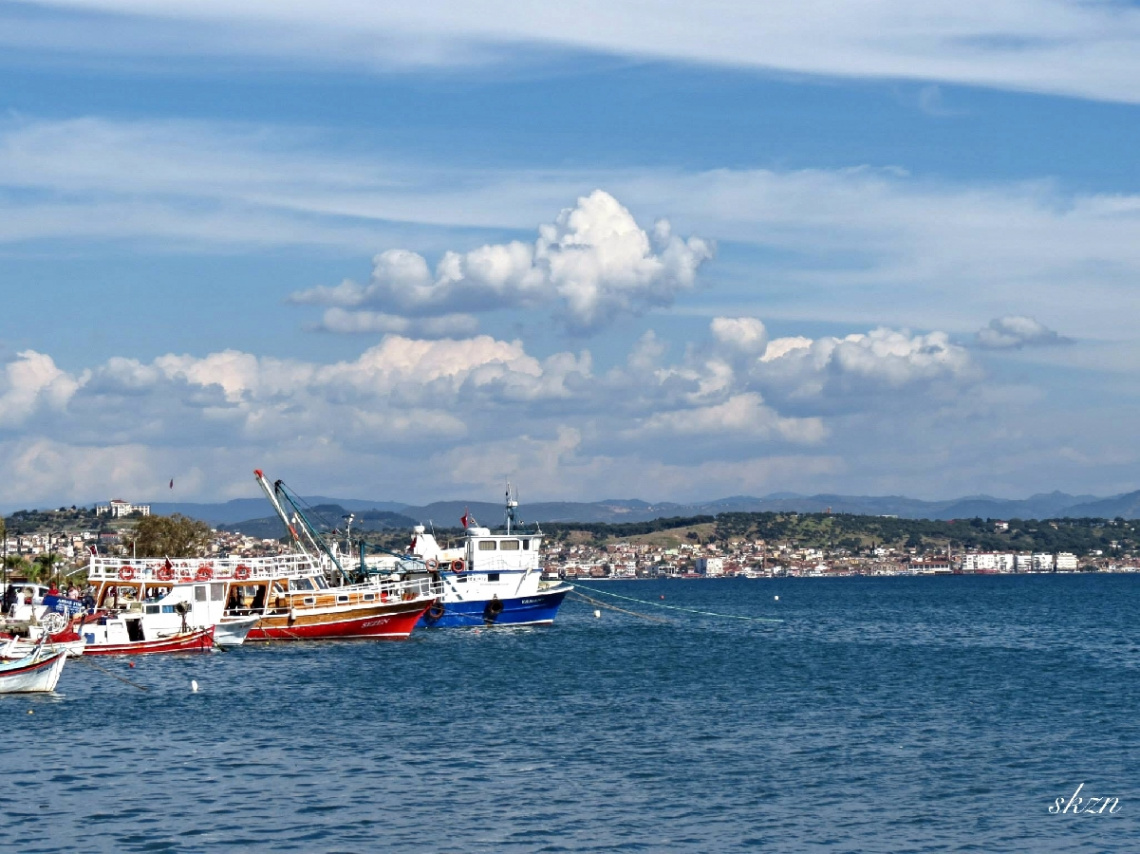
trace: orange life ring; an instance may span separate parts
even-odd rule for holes
[[[195,581],[207,581],[211,579],[213,575],[212,567],[208,564],[206,564],[199,567],[194,576]]]
[[[466,567],[465,561],[462,559],[456,559],[452,561],[450,568],[455,574],[461,574],[465,571]]]
[[[118,572],[118,577],[122,580],[128,581],[133,579],[135,575],[135,571],[133,567],[129,565],[123,565]]]
[[[250,566],[239,564],[235,569],[233,575],[236,580],[244,580],[249,578],[251,574]]]
[[[174,571],[172,567],[164,566],[158,569],[156,574],[157,580],[168,582],[173,580],[174,576]]]
[[[435,571],[438,567],[438,561],[435,559],[429,559],[425,561],[425,565],[428,571]]]

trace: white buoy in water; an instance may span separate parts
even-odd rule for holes
[[[600,618],[601,614],[601,610],[595,610],[594,613],[595,618]]]
[[[198,692],[198,684],[195,680],[191,680],[191,688],[194,693]]]
[[[774,597],[775,601],[779,601],[779,596],[777,595]]]

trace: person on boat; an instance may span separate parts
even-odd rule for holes
[[[15,585],[10,583],[4,593],[3,598],[3,610],[5,614],[11,615],[18,600],[18,594]]]
[[[59,596],[59,590],[55,582],[51,582],[48,590],[47,595],[54,596]]]
[[[68,588],[67,593],[67,598],[74,600],[79,599],[79,593],[78,589],[75,584],[71,584]]]

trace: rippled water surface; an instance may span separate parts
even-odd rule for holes
[[[0,697],[3,728],[0,851],[649,851],[1140,851],[1140,575],[595,583],[594,590],[697,611],[784,620],[777,624],[714,617],[610,599],[621,607],[669,618],[661,624],[568,600],[554,628],[417,631],[408,642],[260,645],[208,655],[97,660],[99,666],[148,688],[145,692],[92,668],[90,661],[70,661],[54,697]],[[1120,798],[1116,815],[1054,815],[1047,809],[1083,782],[1082,796]]]

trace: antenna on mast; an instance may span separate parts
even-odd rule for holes
[[[513,490],[509,480],[506,485],[505,503],[506,523],[506,532],[510,535],[512,523],[516,523],[516,508],[518,507],[517,490]]]

